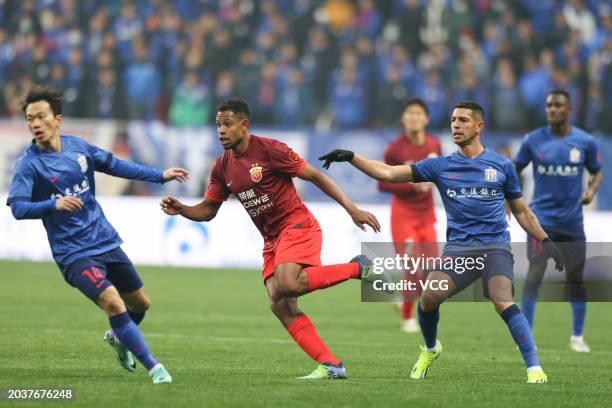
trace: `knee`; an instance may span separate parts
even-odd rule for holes
[[[499,304],[501,305],[506,304],[513,303],[513,298],[511,290],[503,289],[493,290],[489,289],[488,293],[485,293],[485,296],[495,305]]]
[[[272,312],[279,320],[283,321],[283,319],[289,315],[289,310],[286,303],[283,299],[279,299],[281,300],[271,300],[270,307],[270,308]]]
[[[427,312],[434,310],[442,303],[440,297],[436,294],[431,291],[426,291],[422,293],[419,303],[420,303],[420,307],[422,311]]]
[[[142,313],[148,310],[151,306],[151,301],[149,297],[145,294],[143,292],[143,295],[139,297],[136,303],[132,309],[136,312],[141,313]]]
[[[285,297],[290,297],[295,296],[296,293],[299,293],[299,283],[289,277],[282,276],[277,280],[276,291],[278,296]]]
[[[270,305],[270,309],[275,316],[279,317],[280,314],[282,314],[281,306],[279,301],[271,301]]]
[[[525,278],[525,280],[524,284],[531,287],[539,287],[542,281],[543,277],[537,274],[527,274]]]
[[[139,291],[131,293],[122,293],[121,296],[128,309],[132,312],[139,313],[144,313],[150,308],[151,304],[151,300],[143,289],[140,289]]]
[[[126,308],[125,304],[121,298],[118,294],[108,294],[110,295],[101,296],[98,300],[99,305],[104,311],[108,316],[114,316],[126,312]]]

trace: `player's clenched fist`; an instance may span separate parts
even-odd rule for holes
[[[161,207],[165,214],[171,215],[175,215],[180,214],[183,208],[183,204],[180,201],[173,197],[164,197],[160,203]]]
[[[189,173],[186,169],[175,167],[166,169],[163,173],[163,177],[164,181],[176,180],[182,183],[187,181],[189,177]]]
[[[71,196],[64,196],[56,200],[55,206],[56,210],[61,211],[75,212],[79,210],[83,207],[83,203],[81,199]]]

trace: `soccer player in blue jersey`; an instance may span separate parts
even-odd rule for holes
[[[504,211],[504,199],[508,201],[514,215],[522,227],[532,236],[545,245],[558,263],[559,268],[563,267],[563,260],[559,250],[550,240],[523,199],[515,169],[510,160],[484,147],[480,140],[480,134],[484,126],[484,111],[476,102],[464,101],[455,105],[451,119],[452,139],[458,147],[457,151],[445,157],[428,158],[411,165],[388,165],[380,161],[371,160],[347,150],[335,150],[321,157],[327,169],[332,162],[347,161],[366,174],[380,181],[389,182],[433,182],[440,191],[447,215],[447,243],[442,257],[454,260],[472,264],[474,268],[455,269],[444,267],[429,273],[426,281],[438,283],[432,286],[428,285],[422,293],[418,308],[418,318],[425,344],[411,372],[411,378],[419,380],[425,378],[432,363],[442,353],[442,345],[437,337],[440,304],[472,283],[479,278],[483,279],[484,294],[492,303],[507,325],[523,357],[527,370],[527,383],[542,383],[547,381],[547,376],[541,367],[530,327],[523,313],[513,302],[513,257],[509,249],[510,237]]]
[[[582,205],[591,203],[602,181],[601,164],[595,139],[584,131],[570,125],[571,101],[569,94],[563,90],[554,90],[546,98],[546,110],[548,125],[535,130],[526,135],[515,160],[516,169],[519,174],[531,161],[533,168],[535,189],[531,206],[551,240],[565,243],[566,278],[573,319],[573,330],[570,340],[570,349],[579,352],[589,352],[590,348],[583,339],[583,332],[586,314],[586,293],[583,283],[583,274],[586,252],[586,241],[583,224]],[[523,289],[522,309],[532,327],[538,290],[550,256],[531,235],[528,244],[529,269]],[[590,180],[583,191],[583,171],[585,167],[590,174]]]
[[[33,139],[31,144],[17,161],[7,204],[16,219],[41,219],[46,230],[53,256],[66,281],[98,305],[109,318],[111,329],[105,335],[105,339],[116,350],[119,361],[124,369],[130,372],[136,369],[134,355],[148,371],[153,383],[171,383],[171,377],[165,368],[153,357],[146,344],[138,326],[151,302],[134,267],[120,247],[122,240],[108,221],[95,197],[94,171],[100,171],[117,177],[161,183],[171,180],[186,181],[189,172],[180,168],[171,168],[163,171],[117,159],[110,153],[91,145],[79,138],[60,134],[59,128],[62,121],[62,93],[46,87],[35,85],[29,90],[22,104],[26,122]]]

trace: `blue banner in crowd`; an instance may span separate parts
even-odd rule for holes
[[[598,139],[600,150],[603,175],[603,180],[598,195],[598,210],[612,210],[612,171],[608,170],[607,165],[612,162],[612,138],[606,137]]]
[[[181,190],[163,193],[176,193],[191,196],[201,196],[207,182],[215,157],[222,153],[214,128],[210,127],[188,130],[169,127],[158,123],[154,126],[132,123],[128,128],[129,142],[134,160],[151,165],[181,165],[190,169],[192,176],[189,186],[172,186]],[[373,159],[382,160],[385,150],[389,143],[399,135],[399,129],[375,130],[349,130],[322,132],[316,132],[310,129],[285,130],[276,128],[255,127],[251,130],[256,135],[277,139],[286,143],[314,166],[321,169],[318,157],[336,148],[342,148],[351,150]],[[363,203],[385,203],[390,201],[390,194],[378,192],[376,181],[366,176],[346,163],[333,164],[329,170],[322,170],[334,180],[353,201]],[[523,134],[485,132],[482,137],[483,143],[489,148],[506,155],[511,158],[516,154],[523,138]],[[605,177],[598,196],[598,210],[612,210],[612,177]],[[315,185],[297,181],[297,185],[303,199],[311,201],[325,201],[329,200]],[[605,163],[612,163],[612,139],[601,136],[598,140],[605,172]],[[457,149],[446,132],[439,136],[442,146],[442,153],[446,155]],[[531,172],[526,170],[523,174],[527,180],[525,184],[526,196],[530,198],[531,181]]]

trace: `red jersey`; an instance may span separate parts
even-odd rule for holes
[[[211,173],[211,179],[206,192],[206,197],[215,201],[225,201],[231,193],[239,200],[250,216],[266,242],[275,241],[285,227],[300,225],[304,229],[318,224],[315,218],[300,199],[293,184],[292,178],[302,173],[307,162],[285,144],[277,140],[251,135],[246,151],[238,157],[230,150],[225,151],[216,161]]]
[[[432,191],[422,192],[415,191],[414,184],[409,182],[405,183],[393,183],[379,182],[378,185],[380,191],[392,192],[392,212],[401,212],[406,220],[406,222],[421,223],[431,223],[435,222],[435,216]],[[420,145],[414,144],[402,133],[398,138],[391,142],[385,151],[384,156],[385,163],[392,165],[397,165],[412,164],[424,159],[441,155],[441,147],[437,138],[429,134],[425,134],[424,144]]]

